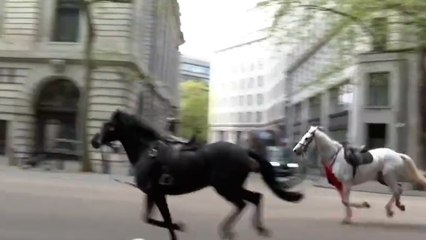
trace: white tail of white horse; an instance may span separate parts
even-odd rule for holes
[[[399,154],[408,168],[410,176],[412,179],[413,180],[419,184],[421,184],[425,189],[426,187],[426,178],[424,175],[424,173],[417,168],[415,163],[413,159],[412,159],[407,155],[403,154]]]

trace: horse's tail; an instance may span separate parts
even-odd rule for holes
[[[424,173],[419,170],[416,166],[415,162],[407,155],[403,154],[399,154],[400,156],[403,160],[405,164],[409,171],[410,176],[412,179],[413,180],[419,184],[421,184],[425,189],[426,187],[426,178],[424,175]]]
[[[249,150],[248,153],[250,157],[256,160],[259,164],[260,168],[260,172],[264,181],[276,196],[277,196],[281,199],[291,202],[297,202],[303,199],[304,195],[302,193],[290,191],[287,191],[280,187],[275,177],[275,173],[273,167],[268,160],[267,160],[258,154],[251,150]]]

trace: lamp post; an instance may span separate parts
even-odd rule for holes
[[[80,109],[80,119],[82,119],[80,126],[82,141],[83,152],[82,153],[82,171],[87,172],[94,171],[90,160],[89,151],[89,143],[87,131],[88,116],[89,106],[89,98],[92,84],[91,83],[94,66],[92,56],[93,48],[93,44],[95,37],[95,30],[93,25],[93,21],[91,11],[91,5],[98,2],[104,1],[108,2],[125,3],[132,3],[132,0],[80,0],[82,9],[85,14],[86,18],[87,35],[85,39],[84,46],[84,63],[85,67],[84,82],[84,87],[82,91],[82,95]]]

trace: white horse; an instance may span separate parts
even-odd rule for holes
[[[410,157],[388,148],[376,148],[363,153],[363,157],[357,158],[359,164],[355,164],[346,160],[342,145],[325,134],[320,127],[315,126],[311,126],[294,148],[293,151],[298,155],[304,154],[312,140],[315,140],[316,145],[327,174],[327,178],[332,185],[334,185],[340,194],[342,202],[345,208],[345,216],[342,223],[348,224],[351,223],[352,213],[351,207],[360,208],[369,208],[370,206],[367,202],[357,203],[350,203],[349,198],[351,187],[365,182],[378,180],[389,187],[392,193],[392,197],[385,207],[386,211],[388,217],[392,217],[394,213],[392,209],[393,204],[396,200],[396,206],[404,212],[405,206],[400,203],[400,197],[402,193],[402,188],[397,182],[402,179],[417,183],[426,188],[426,179]],[[363,162],[362,159],[368,159]]]

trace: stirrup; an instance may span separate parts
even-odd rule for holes
[[[162,185],[168,186],[172,185],[174,181],[173,182],[173,177],[169,174],[167,173],[163,173],[165,174],[162,174],[159,180],[159,184]]]

